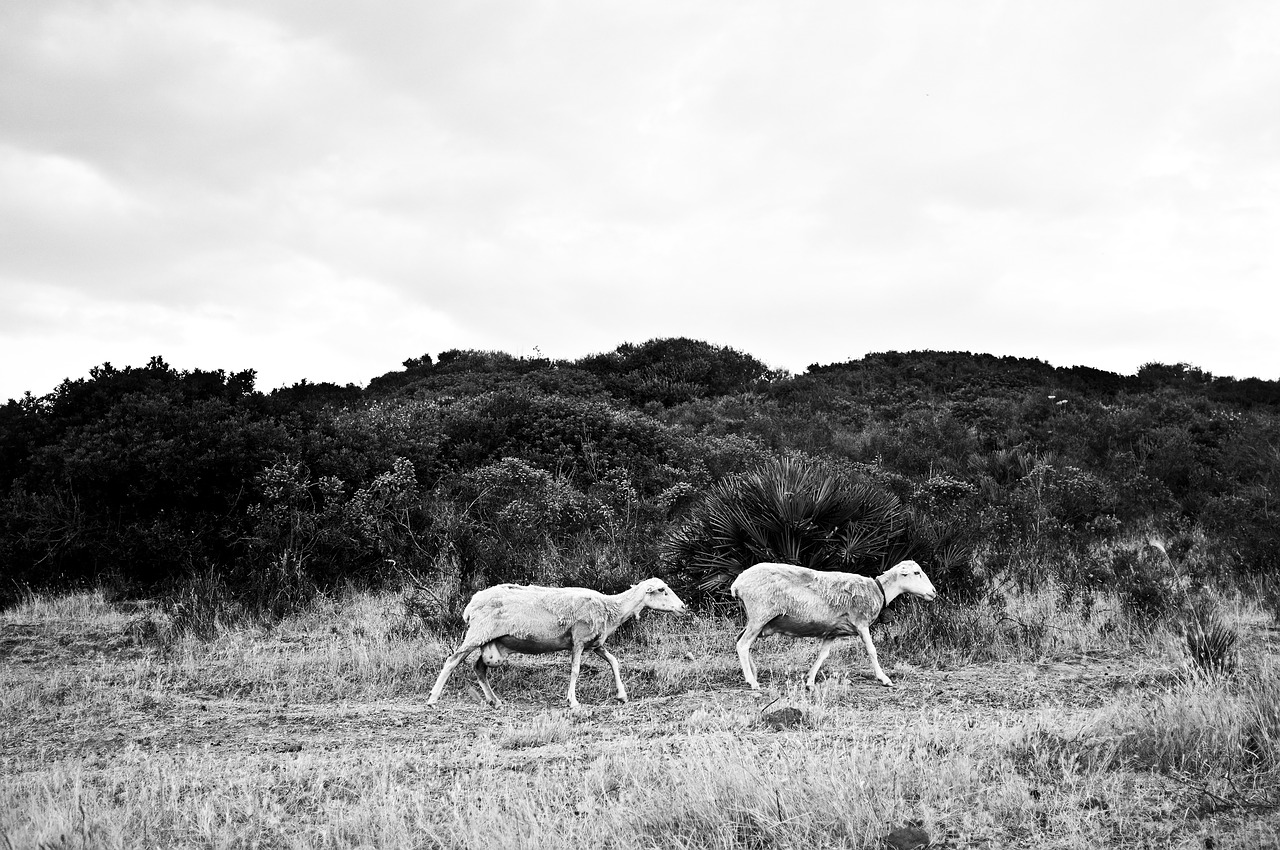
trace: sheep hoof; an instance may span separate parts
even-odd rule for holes
[[[888,678],[886,677],[879,680],[884,686],[890,688],[894,687],[894,683]]]
[[[616,698],[619,703],[624,704],[629,702],[627,695],[623,694],[619,694]]]

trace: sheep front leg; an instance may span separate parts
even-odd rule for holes
[[[821,640],[819,647],[819,652],[808,674],[806,681],[806,688],[812,690],[816,685],[816,677],[819,670],[827,658],[831,650],[835,639],[827,638]]]
[[[751,654],[751,650],[753,643],[759,635],[763,628],[763,623],[748,622],[736,644],[737,652],[746,682],[752,690],[760,690],[754,663]]]
[[[575,642],[572,647],[571,656],[571,669],[567,699],[569,707],[574,710],[580,710],[580,705],[576,696],[576,687],[579,675],[583,650],[583,644]]]
[[[438,700],[449,677],[458,664],[473,650],[479,647],[479,643],[465,642],[446,660],[430,694],[427,701],[428,705],[435,704]]]
[[[876,650],[872,641],[868,625],[860,625],[858,629],[869,658],[873,672],[877,680],[886,686],[892,687],[893,683],[890,679],[884,672],[879,664]]]
[[[603,647],[597,647],[594,651],[599,656],[609,663],[613,673],[617,690],[617,698],[620,702],[625,703],[629,701],[621,677],[619,664],[617,659]]]

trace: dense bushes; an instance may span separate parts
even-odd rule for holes
[[[434,581],[462,592],[499,580],[575,582],[614,587],[661,568],[693,594],[711,599],[742,566],[764,558],[871,571],[898,557],[916,557],[950,596],[980,596],[993,580],[1041,581],[1045,576],[1021,565],[1050,564],[1061,582],[1085,584],[1102,570],[1097,555],[1127,527],[1195,528],[1217,569],[1269,579],[1280,570],[1274,515],[1280,478],[1280,417],[1274,383],[1215,378],[1188,367],[1151,364],[1133,378],[1083,368],[1055,369],[1040,361],[940,352],[886,353],[789,377],[736,350],[685,339],[655,340],[570,362],[466,350],[416,357],[362,389],[305,383],[265,395],[255,390],[253,372],[177,371],[157,357],[141,368],[102,366],[44,396],[10,401],[0,411],[0,592],[105,579],[139,591],[196,573],[221,586],[308,589],[347,582]],[[1138,580],[1132,606],[1145,606]]]
[[[93,371],[89,381],[64,382],[55,392],[37,402],[9,403],[3,425],[8,477],[0,519],[3,523],[3,556],[12,580],[41,584],[71,582],[106,575],[130,582],[152,583],[207,562],[233,562],[242,529],[246,491],[260,470],[279,456],[288,441],[284,427],[260,413],[261,396],[252,392],[252,374],[177,373],[156,357],[145,368],[117,370],[107,365]]]

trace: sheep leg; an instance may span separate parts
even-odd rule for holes
[[[483,650],[477,657],[473,666],[485,699],[492,706],[497,708],[500,704],[500,700],[497,698],[488,681],[488,671],[489,665],[485,662]]]
[[[816,677],[819,670],[827,658],[834,644],[834,639],[831,638],[821,639],[818,655],[809,671],[806,682],[806,688],[813,689],[816,685]]]
[[[613,673],[617,690],[617,699],[621,702],[626,703],[628,699],[620,674],[620,667],[617,659],[603,647],[597,647],[594,651],[599,656],[609,663]]]
[[[437,702],[449,677],[458,664],[472,651],[480,646],[477,642],[464,641],[462,645],[446,660],[427,701],[428,706]]]
[[[571,709],[576,710],[581,708],[576,696],[576,687],[579,675],[583,650],[583,644],[575,642],[572,647],[571,656],[571,669],[567,699],[569,705]]]
[[[886,686],[892,687],[893,683],[887,675],[883,671],[878,661],[877,653],[870,634],[869,626],[865,625],[860,625],[858,629],[869,658],[873,672],[877,680]]]
[[[753,659],[751,655],[751,647],[763,629],[765,623],[759,623],[749,620],[736,644],[737,652],[742,668],[746,682],[752,690],[759,690],[760,688]]]

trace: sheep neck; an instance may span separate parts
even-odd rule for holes
[[[883,599],[883,607],[887,607],[893,600],[903,592],[898,585],[897,576],[887,572],[874,579],[881,592]]]
[[[630,618],[639,614],[645,607],[645,590],[637,586],[618,594],[608,596],[609,601],[618,606],[620,617],[620,622],[624,622]]]
[[[877,577],[873,579],[879,591],[882,598],[882,610],[888,606],[888,598],[883,583]]]

